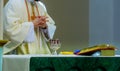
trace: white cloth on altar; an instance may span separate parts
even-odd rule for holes
[[[30,71],[29,69],[30,57],[32,56],[26,55],[4,55],[3,58],[3,71]]]

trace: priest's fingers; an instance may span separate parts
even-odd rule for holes
[[[40,22],[40,19],[39,18],[36,18],[32,21],[34,25],[34,27],[37,27]]]
[[[36,18],[42,19],[40,20],[45,20],[49,17],[43,16],[39,16]]]
[[[47,24],[41,23],[37,25],[42,28],[47,28]]]

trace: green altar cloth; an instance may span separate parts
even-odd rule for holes
[[[120,57],[81,57],[77,56],[79,57],[31,57],[30,62],[30,71],[120,71]]]

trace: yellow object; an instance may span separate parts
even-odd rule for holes
[[[82,49],[80,52],[76,53],[81,55],[82,53],[82,55],[87,54],[89,54],[93,52],[104,50],[115,50],[116,49],[115,46],[113,46],[108,44],[104,44],[102,45],[98,45],[90,47],[89,47]]]
[[[59,53],[65,55],[69,55],[73,54],[73,52],[67,51],[64,51],[62,52]]]
[[[115,50],[101,50],[101,56],[114,56],[115,54]]]

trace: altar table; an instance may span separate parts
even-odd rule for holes
[[[96,57],[88,56],[84,56],[68,55],[4,55],[3,58],[3,71],[120,71],[120,56],[108,56],[110,57],[102,56]]]

